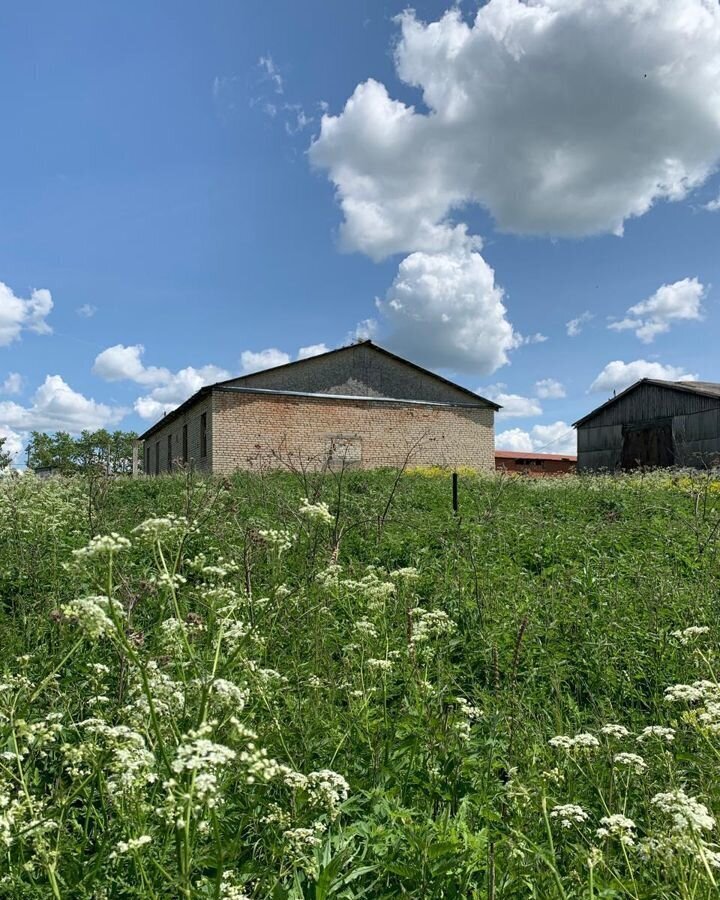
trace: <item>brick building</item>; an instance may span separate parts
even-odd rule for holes
[[[568,454],[536,453],[521,451],[507,451],[497,450],[495,454],[495,464],[496,470],[511,473],[518,473],[535,477],[574,473],[576,469],[577,456]]]
[[[494,414],[499,405],[395,355],[367,340],[344,348],[201,388],[178,408],[164,416],[141,436],[144,471],[153,475],[169,472],[181,465],[190,465],[209,473],[228,473],[235,470],[290,465],[318,468],[346,465],[365,468],[400,465],[410,456],[413,465],[467,466],[488,472],[494,468]]]

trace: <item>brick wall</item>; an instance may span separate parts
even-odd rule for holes
[[[183,448],[182,441],[184,424],[188,425],[188,456],[194,467],[200,471],[211,471],[213,426],[211,397],[208,396],[193,406],[185,413],[170,419],[165,427],[160,428],[144,442],[142,450],[146,474],[156,475],[156,447],[159,448],[159,474],[167,474],[169,470],[168,465],[168,435],[171,441],[171,453],[170,458],[174,468],[178,462],[182,462]],[[201,454],[201,417],[204,412],[207,417],[207,456],[203,458]],[[148,449],[150,453],[150,466],[147,470]]]
[[[470,466],[477,469],[492,470],[494,466],[494,410],[483,407],[456,407],[406,404],[401,401],[343,400],[256,394],[217,390],[213,394],[213,473],[228,473],[238,468],[253,468],[282,465],[282,460],[320,466],[326,461],[329,448],[335,446],[337,457],[345,456],[352,465],[367,468],[401,465],[412,444],[419,442],[411,460],[414,465]]]

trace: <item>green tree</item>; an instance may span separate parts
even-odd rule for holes
[[[6,437],[0,437],[0,471],[7,469],[10,465],[12,461],[12,457],[10,453],[4,449],[6,442]]]
[[[137,437],[135,432],[116,431],[111,433],[104,429],[95,431],[84,430],[79,436],[75,437],[66,432],[57,432],[53,435],[34,431],[31,436],[28,464],[31,469],[50,467],[61,474],[92,473],[110,475],[131,474],[133,445]]]

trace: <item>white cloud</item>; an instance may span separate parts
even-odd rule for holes
[[[117,344],[104,350],[96,357],[93,367],[93,372],[105,380],[112,381],[130,380],[146,385],[165,383],[173,376],[167,368],[146,367],[141,358],[144,352],[144,347],[140,344],[128,346]]]
[[[376,336],[378,329],[378,324],[376,320],[372,318],[368,318],[359,322],[352,331],[347,334],[347,342],[351,343],[353,342],[370,340]]]
[[[608,328],[618,331],[633,329],[637,337],[644,343],[651,343],[657,335],[668,331],[673,322],[683,320],[702,320],[701,302],[706,293],[705,286],[695,278],[686,278],[671,284],[664,284],[649,298],[629,308],[624,319],[609,323]]]
[[[562,383],[552,378],[549,378],[540,380],[535,383],[535,391],[537,396],[543,399],[558,399],[566,397],[566,391]]]
[[[297,356],[297,360],[305,359],[328,352],[329,348],[323,343],[320,343],[299,348]]]
[[[95,315],[97,311],[97,307],[91,304],[84,304],[76,309],[77,315],[83,318],[91,318]]]
[[[97,429],[116,424],[123,418],[127,411],[122,408],[99,403],[75,391],[58,375],[48,375],[33,396],[30,406],[26,407],[12,401],[0,401],[0,426],[21,431],[40,430],[66,430],[72,432],[78,432],[84,429]]]
[[[502,408],[497,414],[498,419],[536,416],[542,414],[542,407],[536,399],[507,392],[505,384],[500,383],[477,388],[477,393],[498,403]]]
[[[22,460],[18,459],[25,448],[25,436],[8,427],[0,425],[0,438],[4,438],[5,441],[2,447],[2,452],[11,454],[11,464],[16,464]]]
[[[258,65],[263,73],[263,77],[271,83],[276,94],[280,95],[284,95],[284,89],[283,80],[272,57],[268,54],[267,56],[261,56],[258,61]]]
[[[372,79],[358,85],[339,116],[324,115],[319,136],[310,149],[311,162],[329,172],[344,216],[341,235],[344,246],[379,259],[396,252],[446,251],[454,239],[450,216],[466,203],[478,203],[489,209],[501,229],[518,233],[573,236],[622,231],[626,219],[646,213],[657,200],[680,200],[709,176],[720,158],[720,85],[717,63],[720,52],[720,6],[713,0],[490,0],[479,8],[474,23],[467,25],[457,7],[427,25],[409,11],[400,16],[402,33],[394,57],[401,81],[420,90],[427,113],[390,97],[385,86]]]
[[[22,391],[23,383],[23,378],[18,372],[10,372],[0,387],[0,393],[7,394],[18,394]]]
[[[479,242],[466,238],[451,251],[440,253],[415,252],[401,262],[395,279],[384,300],[376,304],[390,328],[389,345],[398,352],[430,367],[490,374],[508,361],[508,353],[523,341],[507,319],[502,290],[495,282],[494,271],[474,248]]]
[[[119,344],[105,349],[96,357],[93,372],[109,382],[128,380],[153,388],[148,395],[139,397],[134,404],[135,411],[143,418],[155,418],[173,409],[202,387],[231,377],[231,373],[215,365],[207,365],[197,368],[190,366],[174,372],[164,367],[145,366],[142,360],[144,348],[141,344],[127,346]]]
[[[708,211],[713,212],[720,211],[720,193],[717,198],[708,202],[709,203],[704,204],[703,208]]]
[[[156,387],[147,395],[139,397],[134,404],[135,411],[143,418],[147,419],[156,418],[174,409],[204,386],[231,378],[231,373],[219,367],[212,365],[207,365],[199,368],[187,367],[170,374],[166,382]]]
[[[609,362],[594,380],[590,387],[590,392],[618,392],[623,390],[640,379],[645,378],[673,381],[688,381],[697,380],[698,376],[687,372],[683,367],[678,367],[640,359],[626,363],[619,360]]]
[[[576,454],[576,434],[570,425],[562,420],[546,425],[535,425],[529,432],[516,428],[507,430],[497,435],[496,440],[496,448],[515,451],[528,452],[541,452],[567,454]]]
[[[53,332],[46,319],[53,307],[53,303],[50,291],[45,289],[33,290],[28,300],[16,296],[10,287],[0,281],[0,346],[6,346],[18,339],[23,330],[29,330],[39,334],[48,334]]]
[[[577,317],[570,320],[566,323],[566,329],[568,337],[575,337],[581,333],[585,324],[594,318],[594,314],[586,311]]]
[[[257,371],[282,365],[289,363],[292,360],[288,354],[275,348],[268,348],[257,352],[246,350],[241,353],[241,362],[242,374],[250,374]]]

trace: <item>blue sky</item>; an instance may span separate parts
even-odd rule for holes
[[[573,444],[568,424],[634,378],[647,374],[720,380],[717,358],[720,212],[711,208],[720,194],[720,75],[720,10],[713,0],[642,0],[624,5],[595,0],[537,0],[530,25],[518,0],[492,0],[481,9],[466,1],[448,16],[446,3],[415,2],[415,17],[398,21],[403,2],[181,2],[102,4],[76,1],[8,5],[2,12],[4,51],[0,58],[0,100],[3,112],[0,223],[0,432],[17,448],[32,428],[144,427],[203,382],[283,359],[307,348],[340,346],[369,318],[377,341],[495,397],[512,397],[497,430],[506,446],[565,451]],[[570,337],[566,323],[585,314],[580,332]]]

